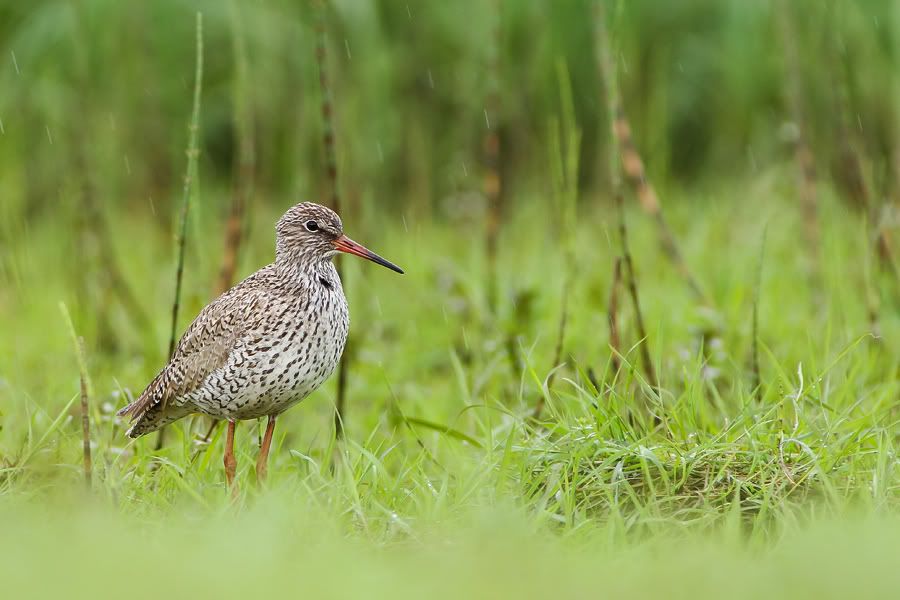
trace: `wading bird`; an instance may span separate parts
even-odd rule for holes
[[[183,334],[172,358],[135,401],[118,412],[134,420],[126,435],[135,439],[194,412],[228,421],[224,462],[227,484],[232,488],[237,467],[233,449],[235,421],[269,417],[257,463],[257,480],[265,480],[268,455],[277,416],[316,390],[334,370],[344,349],[349,327],[348,305],[332,257],[341,252],[360,256],[402,274],[403,270],[344,235],[340,216],[326,207],[312,203],[299,203],[288,210],[276,224],[276,261],[262,268],[206,306]]]

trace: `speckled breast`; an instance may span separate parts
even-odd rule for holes
[[[321,385],[333,372],[344,349],[349,327],[349,315],[345,297],[335,273],[333,281],[314,279],[306,294],[286,298],[280,295],[265,311],[265,316],[240,339],[223,367],[213,372],[199,389],[186,398],[201,411],[215,417],[237,419],[251,419],[282,412],[300,401]]]

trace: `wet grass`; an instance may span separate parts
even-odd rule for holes
[[[20,229],[0,264],[3,334],[0,338],[0,518],[4,531],[0,564],[24,590],[83,590],[102,561],[106,588],[158,595],[179,579],[178,595],[205,590],[236,594],[257,586],[348,595],[399,582],[383,595],[412,595],[431,588],[449,595],[487,589],[530,595],[549,591],[578,596],[590,590],[659,593],[691,585],[711,595],[849,589],[825,564],[871,572],[876,591],[893,589],[885,557],[896,556],[898,487],[896,406],[899,321],[884,300],[878,340],[872,336],[864,299],[871,286],[865,224],[836,203],[824,204],[822,289],[810,285],[796,232],[799,216],[778,199],[772,177],[721,195],[741,194],[743,202],[709,208],[703,220],[694,219],[689,197],[673,204],[673,225],[685,241],[685,253],[710,291],[715,309],[698,309],[690,291],[657,251],[653,222],[628,209],[634,258],[660,390],[650,389],[642,373],[632,311],[621,307],[622,367],[613,373],[605,310],[615,252],[615,213],[602,197],[583,206],[577,222],[565,362],[553,366],[560,301],[556,276],[568,255],[536,202],[523,203],[506,228],[499,258],[501,315],[487,313],[481,250],[466,242],[467,220],[438,225],[388,213],[344,223],[348,232],[406,268],[403,278],[361,262],[345,261],[357,353],[349,380],[346,440],[333,439],[333,380],[278,422],[267,490],[256,489],[253,470],[261,423],[240,423],[237,444],[240,501],[230,506],[221,465],[222,428],[207,446],[197,442],[206,422],[186,420],[171,428],[166,446],[155,452],[153,436],[130,442],[114,413],[152,377],[164,359],[173,252],[169,237],[132,215],[115,215],[117,256],[157,327],[152,337],[114,309],[108,316],[118,332],[110,347],[86,335],[87,366],[93,385],[91,409],[94,482],[90,495],[83,492],[78,362],[58,302],[67,302],[79,336],[95,330],[97,313],[72,296],[58,222]],[[209,299],[218,264],[206,251],[220,239],[219,223],[193,226],[185,281],[184,322]],[[275,211],[258,212],[240,265],[242,275],[271,259]],[[763,227],[768,238],[758,296],[761,390],[753,394],[751,319]],[[529,318],[514,334],[522,366],[510,360],[506,341],[517,318],[513,297],[530,296]],[[40,560],[65,574],[52,580],[17,566]],[[538,422],[530,416],[542,396],[546,405]],[[585,374],[595,372],[599,391]]]

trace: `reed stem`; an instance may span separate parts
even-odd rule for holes
[[[317,1],[318,17],[316,31],[316,58],[319,74],[323,136],[323,144],[325,155],[326,177],[330,190],[330,205],[336,213],[341,214],[341,198],[339,192],[337,163],[336,156],[332,97],[329,83],[327,57],[327,33],[325,17],[325,0]],[[352,353],[352,340],[348,338],[338,366],[334,421],[335,438],[342,438],[344,434],[347,376]],[[345,274],[341,262],[337,262],[336,267],[339,276],[346,286]]]
[[[177,264],[175,278],[175,289],[174,293],[168,350],[169,359],[175,354],[178,316],[181,298],[187,231],[187,226],[193,183],[197,176],[197,161],[199,154],[197,143],[200,113],[203,66],[202,13],[196,12],[196,57],[192,115],[189,127],[189,136],[187,152],[187,165],[184,181],[178,233],[178,242]],[[164,443],[165,427],[159,430],[156,447],[157,451]]]

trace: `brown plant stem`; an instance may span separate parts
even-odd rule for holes
[[[316,60],[318,68],[321,99],[321,106],[326,173],[327,182],[330,188],[330,205],[340,215],[341,205],[339,191],[333,119],[333,107],[327,67],[327,35],[325,19],[325,0],[317,1],[318,17],[316,28]],[[334,421],[335,437],[342,438],[344,433],[347,374],[349,367],[352,341],[348,339],[341,357],[338,367]],[[336,266],[340,279],[345,279],[342,265],[339,261]]]
[[[79,370],[80,384],[80,407],[82,430],[82,451],[83,475],[86,488],[90,490],[92,486],[92,462],[90,438],[90,421],[89,404],[91,385],[87,369],[85,346],[83,337],[77,335],[71,316],[65,303],[60,302],[60,309],[66,322],[73,345]]]
[[[649,342],[640,305],[638,289],[633,261],[629,248],[622,187],[622,173],[626,168],[625,163],[630,159],[640,160],[636,153],[630,154],[621,149],[623,125],[627,128],[627,122],[622,119],[615,68],[611,55],[609,39],[606,30],[605,18],[602,1],[596,1],[595,6],[595,29],[598,40],[601,72],[607,90],[607,108],[610,120],[610,149],[608,166],[611,185],[618,218],[618,229],[621,247],[621,260],[624,264],[624,270],[627,275],[627,288],[633,307],[638,334],[641,358],[647,382],[655,393],[659,393],[658,380],[649,349]],[[652,187],[638,187],[639,199],[646,210],[655,207],[656,213],[661,218],[661,212]],[[661,422],[660,418],[654,414],[654,420],[657,425]],[[695,292],[699,292],[699,287],[691,285]],[[641,190],[645,191],[644,196],[640,196]]]
[[[852,75],[852,68],[841,51],[840,39],[831,42],[832,63],[843,67],[832,71],[835,109],[837,116],[838,159],[835,180],[843,198],[851,206],[867,215],[872,251],[876,257],[881,275],[889,275],[895,290],[900,278],[900,272],[894,260],[888,228],[883,226],[879,203],[873,200],[873,195],[864,167],[863,145],[858,135],[858,129],[851,125],[851,104],[849,96],[849,88]],[[872,331],[876,333],[876,339],[880,338],[880,302],[884,291],[881,285],[876,284],[877,293],[866,292],[867,310]],[[832,18],[837,19],[840,15],[836,8]]]
[[[90,436],[89,396],[85,361],[84,338],[78,337],[78,345],[80,372],[80,404],[82,427],[83,472],[86,487],[90,489],[92,485],[92,464]]]
[[[620,370],[620,359],[621,349],[620,334],[617,319],[619,301],[618,297],[619,287],[621,286],[622,258],[617,256],[614,260],[612,281],[609,296],[607,314],[607,319],[609,330],[609,345],[613,352],[612,354],[611,361],[613,376]]]
[[[637,281],[632,258],[629,247],[622,195],[618,193],[616,197],[616,201],[619,218],[618,227],[623,259],[626,271],[628,275],[627,286],[635,314],[635,321],[640,341],[640,351],[646,379],[651,388],[658,393],[659,389],[658,381],[649,348],[649,342],[640,305]]]
[[[555,378],[556,368],[560,365],[564,348],[565,334],[568,317],[569,278],[567,277],[562,286],[562,306],[559,318],[557,330],[557,340],[555,345],[553,363],[553,369],[545,382],[548,392],[551,388]],[[545,395],[542,394],[538,399],[532,414],[533,419],[539,418],[545,405]]]
[[[796,128],[796,135],[794,141],[794,156],[797,169],[797,182],[805,236],[814,277],[818,279],[819,268],[820,238],[818,218],[818,196],[815,160],[807,139],[807,125],[805,119],[805,107],[801,77],[802,72],[797,51],[796,38],[789,7],[786,0],[777,0],[776,17],[784,51],[786,92],[791,118]]]
[[[605,12],[602,0],[595,0],[595,34],[597,41],[597,61],[600,67],[601,77],[607,92],[607,109],[611,117],[611,127],[614,145],[611,160],[617,160],[616,154],[621,157],[621,165],[614,168],[621,170],[635,191],[639,202],[644,211],[651,216],[656,224],[660,244],[664,252],[696,297],[704,304],[710,304],[699,283],[690,270],[677,243],[676,239],[664,216],[659,199],[654,187],[647,176],[644,164],[634,142],[631,127],[620,97],[615,64],[607,30]]]
[[[221,421],[217,419],[210,418],[209,420],[210,424],[204,436],[200,439],[200,444],[208,444],[210,440],[213,433],[220,423]],[[190,463],[193,464],[196,459],[199,455],[203,448],[199,447],[191,454]]]
[[[485,248],[487,263],[487,301],[490,312],[496,315],[498,290],[497,271],[498,242],[503,210],[502,181],[500,170],[500,83],[499,84],[501,31],[500,20],[500,0],[494,0],[492,5],[494,21],[490,45],[490,55],[488,67],[489,81],[488,90],[485,101],[485,132],[483,140],[483,157],[485,170],[483,188],[487,203],[485,238]]]
[[[233,49],[235,69],[234,98],[234,129],[237,134],[237,148],[235,178],[229,215],[226,223],[223,259],[216,286],[216,295],[226,291],[233,284],[244,227],[244,218],[246,207],[253,194],[255,163],[253,113],[249,96],[248,68],[245,42],[239,6],[235,1],[231,4]]]

